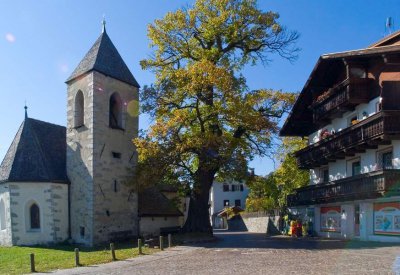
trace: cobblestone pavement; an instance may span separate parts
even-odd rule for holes
[[[362,274],[400,274],[400,246],[396,244],[329,240],[315,240],[293,239],[285,237],[275,237],[269,238],[262,234],[255,234],[239,232],[219,232],[215,234],[219,241],[202,247],[179,247],[163,252],[134,259],[96,266],[60,271],[59,274],[231,274]]]

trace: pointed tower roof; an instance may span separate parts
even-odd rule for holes
[[[75,79],[80,76],[93,70],[114,78],[127,83],[131,85],[136,87],[140,87],[138,83],[132,74],[113,44],[106,31],[103,25],[103,32],[76,68],[71,75],[66,81],[67,83]]]
[[[0,182],[8,181],[9,182],[57,182],[68,183],[66,172],[66,128],[64,127],[33,119],[27,117],[20,127],[0,166]]]

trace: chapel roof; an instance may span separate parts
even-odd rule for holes
[[[19,129],[0,166],[0,182],[51,182],[68,183],[68,179],[66,173],[66,128],[62,126],[57,125],[41,121],[26,117]]]
[[[140,87],[138,83],[123,60],[116,48],[109,37],[105,29],[91,48],[84,57],[68,79],[66,81],[67,83],[77,78],[82,75],[87,73],[91,71],[96,71],[119,80],[136,87]]]
[[[151,187],[147,188],[140,192],[139,197],[139,217],[152,216],[183,216],[182,212],[166,197],[163,195],[157,187]]]

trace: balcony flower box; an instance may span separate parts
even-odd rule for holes
[[[324,139],[332,135],[327,129],[325,129],[321,131],[320,135],[320,139]]]

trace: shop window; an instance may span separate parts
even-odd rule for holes
[[[339,233],[341,229],[341,207],[339,206],[332,206],[328,207],[321,207],[320,212],[320,230],[326,232],[337,232]]]
[[[397,201],[393,201],[391,202],[386,202],[374,203],[374,234],[379,235],[386,235],[391,236],[395,238],[400,236],[400,203]]]
[[[235,200],[235,206],[236,206],[240,207],[241,205],[241,200],[239,199],[237,200]]]

